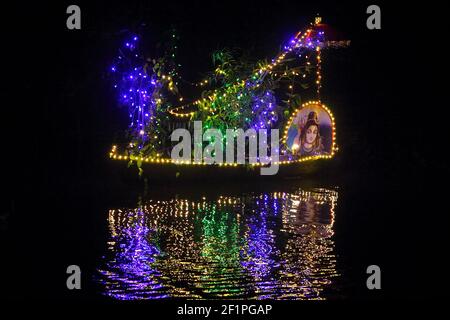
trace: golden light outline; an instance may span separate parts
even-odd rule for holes
[[[332,132],[332,142],[330,158],[334,156],[335,153],[338,149],[336,143],[336,139],[335,120],[333,115],[327,106],[319,101],[313,100],[304,103],[292,113],[286,125],[283,135],[283,142],[287,147],[287,139],[288,131],[294,119],[303,108],[314,106],[317,106],[321,108],[326,111],[331,120]],[[314,157],[318,157],[320,156],[316,156]],[[309,158],[311,157],[307,157],[305,158]]]

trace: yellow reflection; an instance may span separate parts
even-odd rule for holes
[[[335,211],[338,195],[336,191],[321,189],[305,190],[299,189],[292,192],[277,192],[254,194],[244,194],[239,197],[222,197],[211,199],[203,196],[200,200],[190,199],[148,200],[141,203],[138,208],[110,209],[108,216],[110,238],[107,243],[107,252],[98,269],[98,281],[102,286],[104,294],[117,299],[150,299],[165,298],[220,299],[224,298],[261,299],[324,299],[323,290],[332,285],[334,279],[339,276],[336,270],[336,258],[334,253],[333,228]]]

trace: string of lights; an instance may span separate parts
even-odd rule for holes
[[[316,45],[318,46],[323,43],[323,32],[318,32],[316,39],[312,39],[312,27],[304,33],[298,32],[292,40],[285,46],[283,51],[268,64],[262,66],[253,73],[249,79],[240,81],[232,86],[241,87],[248,85],[256,88],[260,86],[261,82],[268,74],[281,75],[287,75],[283,72],[277,71],[276,67],[282,66],[290,52],[295,52],[298,54],[295,50],[300,48],[311,49]],[[208,96],[185,105],[170,108],[169,111],[172,115],[179,117],[191,117],[195,112],[184,113],[178,111],[188,109],[192,105],[196,106],[207,103],[209,101],[215,101],[221,95],[219,90],[215,90],[212,94]],[[306,74],[293,71],[293,74],[297,76],[306,76]],[[199,83],[206,85],[209,81],[205,80]],[[289,89],[292,90],[294,86],[290,86]],[[320,64],[320,59],[318,61]]]

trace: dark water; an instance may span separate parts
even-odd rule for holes
[[[185,198],[153,199],[142,200],[135,208],[112,208],[104,214],[108,221],[109,233],[105,243],[107,251],[98,264],[95,280],[100,286],[101,294],[120,300],[173,298],[208,299],[326,299],[334,294],[333,289],[340,276],[337,266],[333,238],[338,192],[330,189],[316,189],[306,190],[298,188],[289,192],[247,193],[232,197],[221,196],[215,199],[205,197],[195,200]]]
[[[317,300],[356,300],[422,298],[435,296],[441,280],[432,263],[442,254],[438,245],[443,234],[433,219],[416,219],[413,213],[419,210],[425,214],[432,206],[421,207],[418,201],[420,193],[400,193],[394,185],[375,184],[365,176],[331,183],[329,179],[281,179],[268,183],[249,181],[172,182],[134,186],[106,180],[95,183],[91,180],[75,185],[66,185],[42,196],[38,190],[32,190],[1,223],[2,253],[1,291],[9,298],[22,299],[113,301],[119,300],[236,299]],[[380,266],[382,273],[382,290],[367,290],[367,267],[373,264]],[[82,273],[82,290],[67,290],[67,267],[74,264],[80,266]]]

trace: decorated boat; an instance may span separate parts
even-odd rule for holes
[[[299,32],[287,42],[277,56],[269,61],[250,61],[244,57],[236,57],[232,51],[222,50],[213,53],[214,70],[208,73],[203,80],[193,83],[185,80],[180,76],[179,65],[174,61],[177,35],[173,34],[163,55],[159,58],[151,58],[141,51],[139,35],[132,35],[125,43],[110,69],[120,105],[127,107],[130,120],[129,127],[112,147],[109,156],[113,161],[130,172],[155,178],[169,175],[176,176],[208,177],[221,173],[231,176],[256,175],[275,175],[279,172],[291,172],[311,171],[318,168],[316,164],[333,158],[338,149],[335,120],[331,108],[322,102],[320,92],[322,84],[321,66],[323,49],[347,47],[351,41],[344,40],[317,16],[314,22]],[[190,99],[182,95],[182,88],[188,85],[197,92],[200,98]],[[277,167],[270,173],[264,174],[262,168]]]

